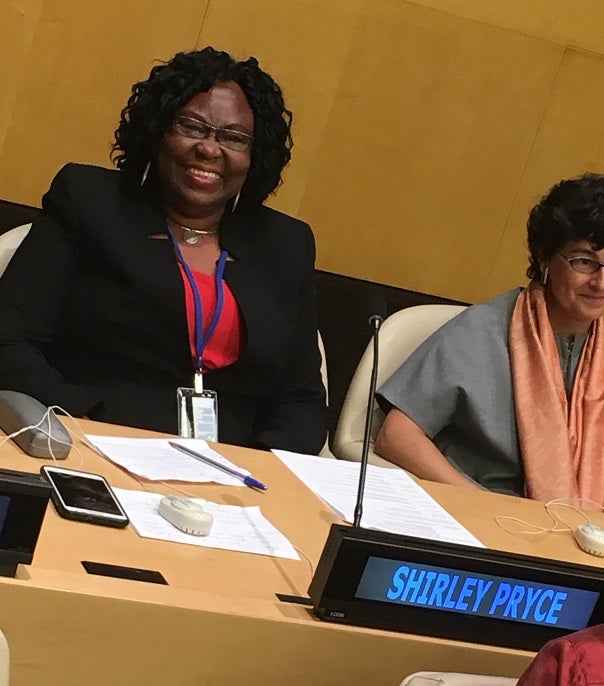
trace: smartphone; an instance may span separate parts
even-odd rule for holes
[[[40,472],[50,483],[52,488],[51,499],[59,515],[65,518],[97,524],[121,528],[128,525],[129,519],[114,494],[106,479],[100,475],[46,465],[41,468]]]

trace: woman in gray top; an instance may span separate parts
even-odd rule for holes
[[[531,211],[527,227],[530,263],[527,273],[531,281],[528,289],[515,289],[482,304],[473,306],[446,324],[422,344],[379,390],[379,402],[388,414],[375,444],[375,452],[423,479],[544,499],[551,497],[589,497],[602,503],[600,457],[592,436],[599,434],[604,418],[598,415],[603,404],[589,400],[604,392],[601,335],[604,299],[604,176],[590,174],[558,183]]]

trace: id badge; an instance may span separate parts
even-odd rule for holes
[[[178,423],[180,436],[188,438],[195,438],[213,441],[218,441],[217,393],[212,390],[204,390],[198,391],[192,388],[180,387],[177,391]]]

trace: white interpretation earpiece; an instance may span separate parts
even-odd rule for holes
[[[574,538],[581,549],[590,554],[595,556],[604,557],[604,529],[590,524],[588,525],[579,525],[574,531]]]
[[[213,516],[207,512],[197,503],[193,500],[183,496],[169,495],[162,498],[158,506],[159,514],[181,531],[192,535],[201,536],[205,536],[209,534],[213,523]]]

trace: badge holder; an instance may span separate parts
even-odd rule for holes
[[[181,387],[177,389],[177,400],[179,433],[182,437],[218,441],[217,395],[215,391],[203,389],[202,375],[198,372],[195,376],[194,388]]]

